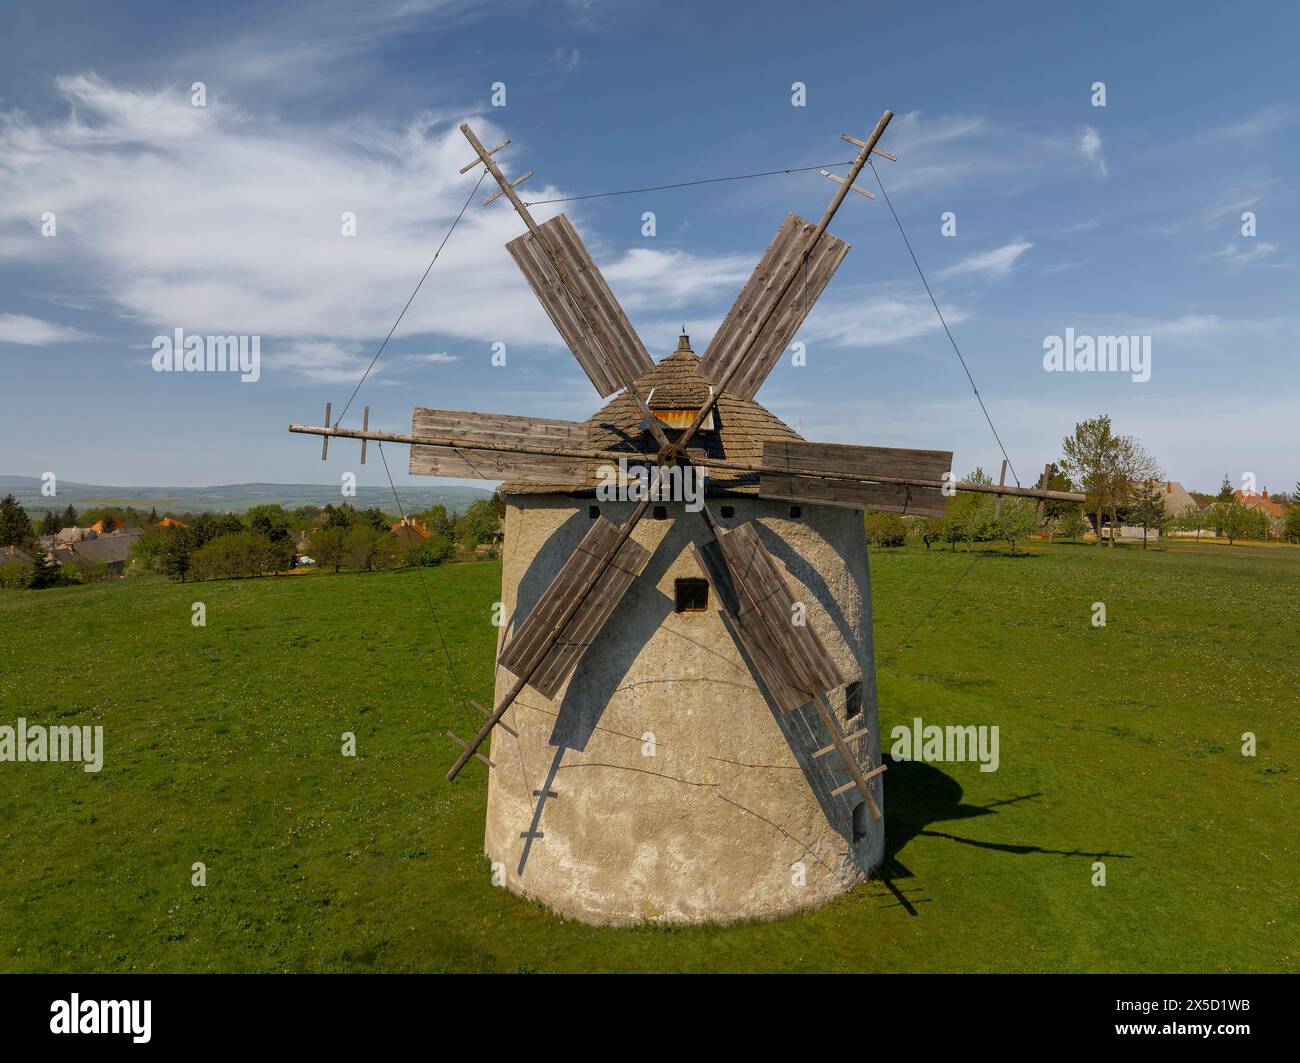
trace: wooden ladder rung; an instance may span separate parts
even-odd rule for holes
[[[869,734],[869,729],[865,728],[845,736],[840,740],[846,744]],[[812,755],[812,759],[817,759],[833,751],[837,748],[833,743],[815,751]]]
[[[498,721],[497,725],[513,737],[518,738],[518,733],[502,719]],[[474,707],[485,719],[489,719],[491,715],[481,704],[476,701],[471,700],[471,703]]]
[[[463,749],[468,748],[468,743],[460,738],[451,731],[446,731],[447,735]],[[476,751],[473,755],[490,768],[495,768],[495,764],[482,754]]]
[[[883,764],[862,776],[865,782],[886,771],[887,766]],[[837,796],[857,786],[856,781],[851,781],[843,785],[832,791],[832,796]]]

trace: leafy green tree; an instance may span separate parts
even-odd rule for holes
[[[336,574],[345,562],[345,542],[347,531],[341,526],[327,526],[317,529],[309,538],[307,550],[309,554],[320,568],[332,568]]]
[[[1238,539],[1247,537],[1247,533],[1253,529],[1257,522],[1252,521],[1250,509],[1230,494],[1228,500],[1217,500],[1212,508],[1212,520],[1219,535],[1228,539],[1230,546]]]
[[[1109,414],[1076,423],[1073,434],[1062,441],[1063,455],[1061,467],[1072,479],[1073,483],[1087,496],[1087,509],[1095,515],[1097,532],[1100,537],[1105,509],[1113,505],[1119,450],[1118,437],[1114,434]]]
[[[250,508],[245,514],[245,521],[250,531],[260,535],[272,543],[281,541],[292,543],[292,528],[290,516],[279,505],[267,504]]]
[[[1137,487],[1130,511],[1130,518],[1143,528],[1143,549],[1147,548],[1148,536],[1151,531],[1162,532],[1169,522],[1164,503],[1164,492],[1161,488],[1161,483],[1148,479]]]
[[[162,528],[155,524],[146,529],[131,547],[129,554],[130,560],[146,573],[160,570],[160,558],[169,538],[172,533],[170,529]]]
[[[1036,502],[1028,498],[1007,496],[1003,498],[1000,515],[990,522],[990,534],[1008,541],[1012,555],[1016,554],[1016,543],[1032,535],[1037,525]]]
[[[13,494],[7,494],[0,502],[0,546],[29,546],[35,538],[30,520],[26,512],[18,502]]]
[[[381,531],[363,524],[358,524],[347,531],[344,543],[344,554],[348,567],[358,572],[366,572],[376,568],[388,567],[397,545],[397,539],[386,530]]]
[[[1088,529],[1089,525],[1080,507],[1076,504],[1072,504],[1070,508],[1060,514],[1056,522],[1057,533],[1063,537],[1075,541],[1080,541]]]
[[[1286,510],[1283,528],[1283,536],[1288,543],[1300,543],[1300,499]]]
[[[906,543],[907,526],[900,514],[892,512],[873,512],[864,514],[864,527],[868,543],[884,547],[901,547]]]
[[[181,582],[185,582],[189,572],[193,552],[202,545],[197,539],[192,528],[171,527],[164,530],[164,542],[158,554],[158,563],[164,573],[170,577]]]
[[[443,535],[431,534],[429,538],[413,544],[408,549],[407,560],[409,564],[424,566],[435,566],[451,558],[455,552],[455,546],[451,539]]]
[[[462,547],[469,549],[479,545],[499,543],[502,535],[502,521],[504,514],[504,499],[498,491],[491,498],[475,500],[457,523],[457,538]]]
[[[455,538],[455,523],[454,518],[449,516],[445,505],[435,504],[423,513],[419,515],[419,519],[424,523],[432,535],[451,539]]]
[[[58,516],[52,511],[46,510],[40,524],[39,533],[43,536],[51,536],[56,534],[61,528],[60,522]]]
[[[942,518],[934,517],[926,517],[921,527],[920,538],[928,552],[932,543],[944,541]]]

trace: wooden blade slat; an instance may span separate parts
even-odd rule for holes
[[[594,573],[616,545],[620,529],[603,517],[598,519],[533,608],[499,658],[499,663],[520,677],[535,669],[527,684],[549,699],[554,696],[574,669],[588,646],[592,643],[650,557],[649,551],[629,537],[561,631],[559,638],[549,648],[546,641],[568,604],[587,587]]]
[[[941,480],[952,468],[952,452],[944,451],[821,443],[798,440],[766,441],[763,448],[763,464],[765,468],[793,473],[808,472],[867,479],[875,477],[913,478],[920,480]]]
[[[946,501],[940,489],[924,487],[869,483],[853,480],[842,480],[762,472],[759,482],[759,496],[766,499],[866,510],[887,511],[919,516],[943,516]]]
[[[413,474],[577,486],[586,485],[588,476],[588,462],[580,458],[478,450],[472,445],[477,442],[503,447],[516,443],[533,447],[555,446],[559,449],[584,449],[588,446],[586,423],[511,415],[417,408],[413,412],[412,435],[463,440],[465,447],[411,445],[408,471]]]
[[[702,376],[715,383],[726,376],[751,329],[767,314],[793,274],[797,274],[773,316],[768,320],[727,387],[726,393],[749,399],[755,395],[849,250],[848,244],[825,232],[808,260],[805,284],[803,250],[817,226],[793,213],[789,214],[706,350],[699,367]]]
[[[769,499],[863,509],[895,511],[915,515],[942,516],[945,500],[939,488],[861,482],[874,476],[939,481],[951,471],[952,453],[946,451],[860,446],[793,441],[765,442],[763,456],[764,471],[760,477],[759,495]],[[854,479],[828,479],[827,474],[843,474]]]
[[[816,697],[844,684],[845,679],[810,625],[797,626],[793,621],[795,600],[786,581],[750,523],[721,534],[716,543],[695,549],[697,559],[727,612],[731,615],[745,650],[778,706],[785,712],[794,711]]]
[[[716,541],[700,545],[692,545],[696,558],[724,609],[733,622],[733,628],[744,652],[753,665],[772,699],[783,712],[795,711],[809,700],[809,694],[799,688],[781,656],[779,648],[768,641],[761,630],[751,630],[739,621],[739,595],[735,588],[724,557]]]
[[[654,362],[628,320],[568,218],[562,214],[538,226],[547,245],[560,261],[563,282],[546,250],[531,231],[507,244],[507,248],[568,346],[603,398],[622,388],[624,377],[633,380],[652,369]]]
[[[795,599],[774,560],[762,544],[752,523],[746,523],[723,535],[721,544],[740,592],[742,622],[752,619],[761,624],[783,651],[800,687],[814,696],[843,685],[846,681],[809,624],[797,625],[793,622]]]

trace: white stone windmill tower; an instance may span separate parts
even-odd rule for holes
[[[701,359],[682,336],[677,350],[655,365],[564,214],[538,225],[514,189],[496,162],[467,125],[461,131],[491,176],[515,208],[528,230],[507,247],[601,397],[617,396],[586,422],[417,408],[407,437],[326,426],[290,426],[296,432],[411,443],[411,473],[503,481],[507,503],[502,597],[508,621],[501,627],[494,711],[459,755],[449,780],[475,755],[491,766],[485,849],[510,888],[589,922],[731,920],[770,917],[823,903],[861,881],[882,859],[884,838],[868,566],[862,509],[941,514],[952,453],[808,443],[753,398],[849,249],[826,228],[850,188],[873,150],[893,115],[886,111],[861,149],[818,224],[789,215]],[[705,468],[708,488],[701,508],[632,491],[620,501],[598,497],[597,486],[616,462],[625,471],[651,470],[667,486]],[[956,483],[957,488],[1067,499],[1077,495]]]

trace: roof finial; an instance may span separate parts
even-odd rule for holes
[[[679,338],[677,350],[680,351],[691,351],[690,340],[683,327],[683,331]]]

